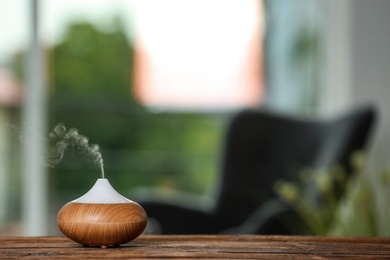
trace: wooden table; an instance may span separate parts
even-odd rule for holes
[[[200,259],[216,258],[221,259],[264,259],[305,258],[325,259],[346,258],[357,259],[377,258],[390,259],[390,238],[360,238],[338,237],[291,236],[229,235],[165,235],[161,236],[143,235],[129,243],[118,247],[111,247],[104,249],[97,247],[84,247],[64,237],[6,237],[0,238],[0,258],[4,259],[21,258],[49,259],[58,258],[93,259],[110,259],[120,258],[129,259],[146,259],[150,258],[159,259],[181,259],[185,258]]]

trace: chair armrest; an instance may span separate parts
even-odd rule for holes
[[[225,234],[299,234],[303,233],[303,224],[300,219],[298,215],[288,203],[279,198],[275,198],[269,200],[260,206],[241,224],[233,228],[228,229],[223,232]]]
[[[148,218],[148,224],[145,233],[154,234],[207,234],[212,233],[213,228],[211,210],[213,205],[212,200],[206,197],[177,191],[168,191],[164,189],[155,189],[143,188],[136,191],[130,198],[132,198],[143,207],[147,214]]]

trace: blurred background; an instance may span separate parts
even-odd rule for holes
[[[0,0],[0,235],[57,235],[56,214],[64,204],[83,195],[100,176],[100,167],[82,159],[77,153],[67,152],[59,164],[51,168],[44,163],[49,149],[46,142],[50,131],[59,123],[76,128],[92,142],[100,145],[106,176],[119,193],[128,197],[139,188],[149,186],[164,188],[167,192],[175,190],[206,196],[211,192],[217,180],[224,129],[230,116],[242,108],[261,107],[290,114],[316,118],[337,115],[359,104],[372,103],[379,109],[380,119],[368,151],[367,173],[373,180],[375,215],[375,230],[367,235],[390,235],[390,229],[387,218],[390,212],[388,200],[390,185],[384,174],[389,166],[390,138],[390,86],[390,2],[386,0],[283,0],[263,1],[257,0],[167,1],[91,0],[50,1],[46,0]]]

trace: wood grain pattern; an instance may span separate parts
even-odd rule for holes
[[[0,238],[0,259],[18,259],[22,258],[45,259],[54,259],[58,258],[65,259],[282,259],[286,258],[291,259],[390,259],[390,237],[329,237],[295,236],[229,235],[164,235],[158,236],[142,235],[129,243],[116,247],[110,247],[106,250],[96,247],[84,247],[66,238],[60,237],[6,237]]]
[[[70,202],[63,207],[59,212],[57,218],[57,222],[58,226],[64,235],[77,242],[84,245],[98,245],[104,247],[111,245],[117,245],[126,243],[138,237],[145,229],[147,221],[146,213],[140,205],[134,202],[113,204],[95,204]]]

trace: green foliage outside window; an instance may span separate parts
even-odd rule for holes
[[[110,31],[102,31],[88,23],[77,23],[70,26],[64,36],[63,40],[49,50],[49,80],[50,84],[49,107],[49,126],[53,127],[62,121],[67,127],[76,127],[81,134],[88,136],[91,143],[96,143],[100,145],[104,163],[106,176],[119,192],[125,195],[130,193],[132,189],[141,186],[159,186],[203,194],[212,185],[217,174],[221,134],[224,124],[224,116],[219,114],[175,113],[152,113],[135,101],[132,92],[132,47],[125,35],[121,23],[117,21]],[[75,198],[91,186],[100,175],[99,167],[84,161],[71,151],[66,153],[62,162],[50,171],[50,189],[60,200],[59,204]]]

